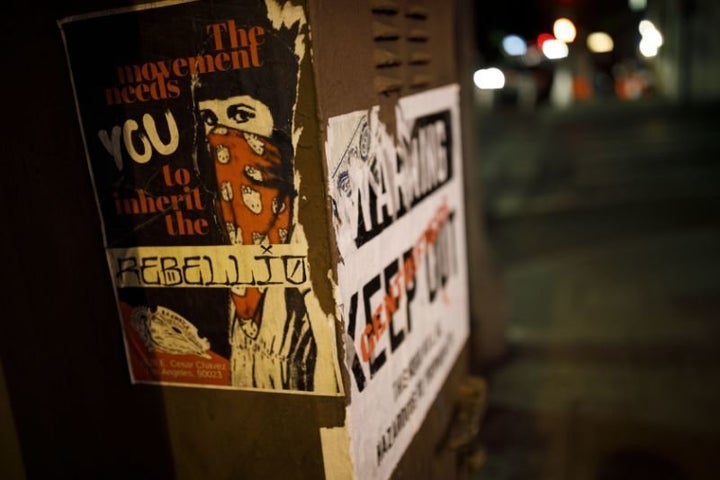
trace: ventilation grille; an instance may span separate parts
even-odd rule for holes
[[[431,38],[428,20],[428,9],[418,1],[371,0],[370,4],[373,18],[373,31],[374,49],[373,56],[376,72],[374,85],[376,93],[387,95],[397,92],[401,94],[412,93],[427,87],[432,83],[431,56],[428,46]]]

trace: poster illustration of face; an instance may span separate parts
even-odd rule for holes
[[[199,102],[199,111],[204,124],[210,156],[214,159],[221,220],[227,230],[227,243],[245,245],[267,245],[287,243],[290,239],[293,184],[290,158],[272,140],[274,127],[272,114],[267,105],[250,96],[241,95],[223,99],[206,99]],[[293,289],[294,297],[284,299],[299,308],[294,314],[292,327],[281,339],[268,323],[263,328],[263,306],[271,297],[265,287],[238,285],[230,288],[230,303],[231,383],[235,385],[272,388],[277,385],[293,389],[302,389],[312,385],[316,344],[302,308],[303,301],[297,289]],[[277,303],[280,299],[269,300]]]
[[[108,262],[118,304],[132,382],[341,395],[333,316],[322,311],[312,288],[306,240],[297,215],[298,180],[294,167],[294,153],[301,128],[294,123],[301,63],[305,53],[307,29],[303,8],[272,0],[247,2],[179,0],[68,18],[61,23],[87,155],[101,218]]]

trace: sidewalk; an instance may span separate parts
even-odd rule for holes
[[[720,266],[720,228],[701,228],[691,232],[640,235],[521,262],[505,268],[505,279],[514,309],[508,335],[511,352],[505,363],[490,373],[490,410],[483,427],[489,460],[481,479],[597,479],[603,465],[622,452],[640,452],[663,463],[674,464],[684,477],[635,476],[626,478],[681,478],[686,479],[717,478],[720,460],[714,449],[720,442],[720,349],[716,346],[720,333],[720,284],[717,271]]]
[[[542,135],[518,129],[506,132],[505,140],[525,136],[530,143],[517,148],[501,138],[491,149],[515,148],[518,153],[531,152],[536,158],[508,159],[545,170],[545,176],[531,175],[533,188],[518,192],[518,208],[510,215],[497,215],[489,226],[489,237],[508,293],[512,314],[507,334],[510,352],[503,363],[489,370],[490,407],[481,430],[488,457],[484,467],[475,478],[479,480],[552,479],[562,480],[647,479],[716,479],[720,470],[720,413],[720,199],[695,185],[717,180],[718,142],[710,142],[703,131],[694,132],[699,141],[682,147],[675,136],[677,155],[656,144],[647,150],[656,155],[636,159],[637,148],[598,151],[613,137],[615,148],[635,132],[664,126],[681,136],[688,134],[673,123],[671,110],[658,119],[654,112],[634,117],[634,127],[623,134],[623,111],[609,112],[603,127],[574,117],[554,119]],[[598,203],[585,203],[587,190],[577,188],[578,151],[614,157],[603,166],[609,188],[596,190]],[[561,193],[569,189],[581,193],[579,202],[542,211],[528,210],[540,191]],[[626,171],[648,174],[646,195],[632,200],[614,196],[620,188],[629,193],[642,178],[621,185]],[[665,183],[658,183],[658,161],[671,172],[681,165],[685,170]],[[573,125],[576,142],[569,142],[553,125]],[[557,158],[564,158],[567,170],[547,170]],[[556,146],[551,153],[534,151],[538,144]],[[695,192],[682,197],[671,194],[677,191]],[[668,137],[652,135],[656,143]],[[715,151],[708,159],[705,150]]]

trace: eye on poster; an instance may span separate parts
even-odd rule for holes
[[[391,132],[379,121],[378,108],[330,118],[327,137],[328,180],[338,252],[338,302],[344,329],[347,368],[351,378],[348,418],[355,478],[388,478],[418,429],[468,337],[469,324],[458,86],[451,85],[400,99],[395,112],[396,132]]]
[[[87,157],[101,218],[109,268],[115,291],[131,378],[133,383],[145,383],[333,395],[341,395],[333,319],[322,311],[311,287],[306,241],[297,214],[298,207],[294,157],[299,130],[294,121],[301,62],[307,42],[307,26],[302,8],[273,1],[167,1],[60,20]]]

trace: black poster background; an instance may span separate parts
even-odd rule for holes
[[[82,17],[63,23],[62,27],[91,171],[103,223],[105,248],[145,246],[219,245],[228,243],[216,207],[217,192],[213,163],[208,156],[202,123],[197,112],[197,102],[203,98],[250,94],[270,107],[274,122],[273,140],[283,153],[286,175],[292,176],[292,157],[291,132],[298,74],[298,60],[293,51],[297,30],[283,28],[276,31],[269,21],[264,2],[215,0],[184,3],[153,8]],[[194,85],[192,76],[172,77],[179,85],[179,97],[116,105],[107,105],[105,89],[119,85],[118,67],[187,58],[213,52],[213,39],[208,30],[208,25],[234,20],[237,28],[263,27],[265,34],[258,48],[261,67],[199,74]],[[220,288],[119,288],[118,299],[133,306],[167,306],[195,323],[200,335],[210,340],[212,350],[225,358],[229,356],[227,290]],[[210,226],[208,235],[169,235],[162,214],[140,215],[117,215],[114,195],[129,195],[140,188],[150,196],[179,194],[178,186],[168,187],[163,180],[162,168],[169,165],[172,169],[185,168],[193,174],[189,187],[199,188],[204,209],[200,211],[183,211],[188,219],[205,218]],[[123,145],[123,169],[119,170],[97,134],[103,129],[110,134],[114,126],[122,127],[129,118],[142,125],[143,115],[150,114],[156,122],[160,139],[166,142],[169,137],[164,116],[169,109],[179,129],[179,148],[166,157],[155,152],[147,163],[139,164],[130,159]]]

